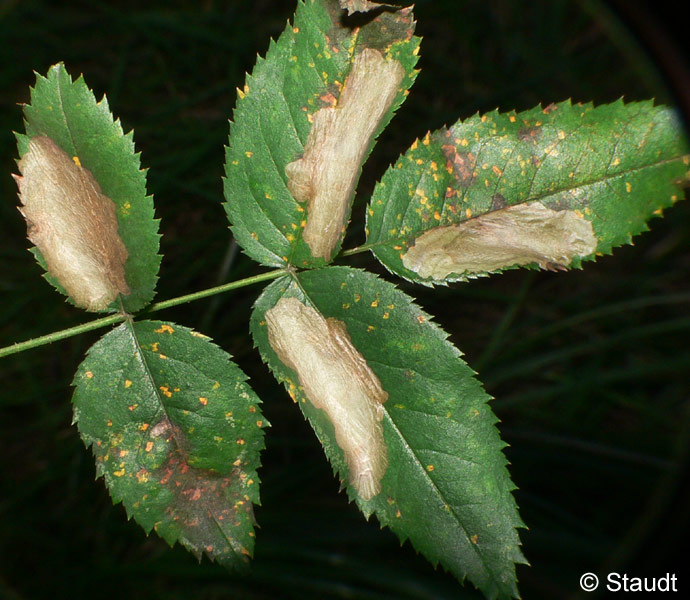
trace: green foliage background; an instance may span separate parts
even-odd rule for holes
[[[688,409],[689,332],[690,206],[682,201],[631,246],[573,273],[509,272],[499,276],[434,291],[404,283],[399,285],[443,326],[487,387],[505,440],[522,516],[531,529],[521,534],[532,567],[517,569],[524,598],[571,596],[583,571],[661,574],[672,568],[673,549],[687,531]],[[260,362],[247,331],[251,305],[261,290],[255,286],[156,315],[205,332],[234,357],[263,401],[264,413],[273,426],[266,436],[256,556],[250,576],[231,575],[206,561],[199,567],[192,556],[142,532],[109,497],[71,421],[69,382],[85,351],[104,332],[95,332],[0,361],[0,598],[65,598],[93,593],[105,598],[340,598],[479,598],[433,567],[372,520],[367,524],[341,493],[310,426]],[[83,72],[98,98],[104,92],[126,131],[134,126],[162,232],[159,300],[256,273],[254,265],[230,241],[222,206],[223,147],[237,87],[293,11],[294,1],[218,2],[178,1],[143,5],[132,1],[59,3],[29,0],[0,4],[0,170],[16,173],[13,131],[22,129],[18,102],[27,102],[34,75],[62,59],[72,75]],[[661,78],[633,40],[596,1],[488,2],[447,0],[419,0],[416,11],[422,43],[419,76],[409,98],[379,142],[364,172],[345,248],[363,242],[364,201],[376,180],[416,136],[478,111],[521,109],[567,98],[598,103],[653,97],[670,103]],[[84,316],[46,284],[28,248],[12,179],[0,176],[0,345],[83,322]],[[371,256],[359,255],[348,262],[387,275]]]

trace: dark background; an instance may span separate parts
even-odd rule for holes
[[[524,551],[533,566],[517,569],[524,598],[573,598],[582,572],[658,575],[675,570],[677,551],[688,533],[689,335],[690,207],[682,201],[630,245],[571,274],[519,271],[435,291],[400,283],[446,329],[493,396],[524,522]],[[273,426],[267,433],[256,555],[250,576],[237,576],[145,534],[110,498],[71,422],[70,381],[86,350],[104,331],[94,332],[0,360],[0,599],[78,598],[92,594],[102,598],[475,598],[480,596],[425,561],[372,518],[368,524],[342,494],[307,423],[252,350],[247,323],[259,285],[160,313],[159,317],[199,329],[212,336],[247,371]],[[291,15],[295,1],[56,2],[27,0],[0,3],[0,347],[83,322],[89,317],[67,304],[45,281],[30,254],[12,180],[16,150],[11,130],[22,130],[20,102],[28,101],[33,69],[44,75],[50,65],[63,60],[72,75],[82,73],[99,98],[104,92],[126,131],[133,128],[161,223],[163,260],[157,298],[163,300],[256,273],[256,265],[234,249],[221,205],[223,150],[237,87]],[[420,0],[417,5],[418,33],[422,36],[421,73],[406,104],[382,137],[363,175],[345,248],[362,243],[364,205],[375,181],[415,137],[478,111],[522,109],[568,98],[599,103],[647,98],[688,107],[688,85],[672,56],[682,38],[671,26],[675,16],[664,3],[545,0]],[[370,256],[359,255],[341,263],[365,267],[389,277]],[[687,590],[687,569],[676,569]]]

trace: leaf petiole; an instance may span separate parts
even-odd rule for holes
[[[117,314],[97,319],[86,323],[14,344],[0,349],[0,358],[84,333],[93,330],[120,322],[125,320],[129,316],[124,314]],[[153,304],[144,313],[151,313],[185,303],[190,302],[249,285],[277,278],[285,273],[284,268],[271,271],[204,290]]]

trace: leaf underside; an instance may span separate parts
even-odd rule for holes
[[[313,256],[301,235],[308,217],[306,204],[295,201],[287,186],[286,166],[302,156],[315,113],[322,108],[335,105],[354,58],[364,48],[376,48],[387,58],[400,61],[405,71],[397,96],[377,128],[374,138],[383,130],[405,98],[406,92],[415,79],[419,39],[412,35],[415,23],[410,9],[381,13],[372,21],[358,28],[349,28],[341,23],[343,13],[337,0],[299,0],[294,20],[276,42],[272,41],[265,58],[258,57],[255,68],[238,94],[226,155],[224,192],[226,201],[225,207],[235,238],[248,255],[264,265],[281,267],[290,264],[306,268],[325,265],[325,259]]]
[[[74,378],[74,416],[84,443],[92,448],[96,460],[97,474],[103,476],[114,502],[123,502],[129,517],[133,517],[148,533],[153,529],[172,546],[178,540],[199,559],[204,554],[222,564],[242,568],[252,554],[254,543],[253,503],[259,503],[259,453],[264,447],[262,428],[268,425],[259,412],[258,399],[245,382],[246,377],[224,352],[204,336],[179,325],[156,321],[124,322],[100,339],[89,351]]]
[[[124,134],[119,120],[114,120],[105,97],[98,103],[81,76],[73,82],[62,63],[50,68],[46,78],[38,74],[35,87],[31,91],[31,103],[24,106],[26,135],[17,134],[20,158],[27,151],[29,139],[35,136],[47,136],[91,173],[99,184],[103,193],[115,203],[120,236],[129,254],[125,267],[126,277],[131,293],[121,297],[122,307],[117,299],[108,310],[138,311],[153,299],[160,266],[158,220],[154,218],[153,198],[146,195],[146,172],[140,166],[140,154],[135,152],[132,132]],[[49,273],[45,278],[64,294],[64,290]],[[38,249],[32,249],[39,263],[45,268],[45,262]]]
[[[538,203],[552,211],[568,211],[590,223],[596,239],[596,249],[557,267],[580,267],[581,262],[610,252],[614,247],[631,242],[632,236],[647,230],[647,221],[680,198],[679,185],[687,179],[689,150],[676,114],[667,107],[654,107],[651,101],[625,104],[621,101],[597,107],[566,102],[536,108],[520,113],[489,113],[475,116],[432,133],[417,141],[386,173],[375,189],[367,213],[367,244],[379,260],[392,272],[409,280],[429,284],[464,280],[504,269],[474,272],[453,272],[444,277],[424,277],[404,265],[404,257],[422,235],[481,219],[485,215],[499,215],[511,207]]]
[[[283,382],[312,425],[336,474],[367,518],[374,513],[382,524],[393,530],[403,542],[406,538],[434,565],[440,564],[462,581],[467,578],[489,598],[517,596],[514,565],[524,561],[516,528],[523,526],[511,493],[515,486],[511,483],[494,416],[487,403],[489,398],[444,332],[403,293],[372,274],[344,267],[329,267],[284,277],[270,285],[256,303],[250,324],[255,343],[277,379]],[[382,491],[368,501],[363,501],[349,482],[345,458],[336,441],[333,427],[324,411],[316,409],[306,397],[295,372],[282,363],[269,343],[265,315],[282,297],[294,297],[318,310],[323,315],[344,322],[353,342],[389,395],[384,407],[383,427],[389,465],[381,481]]]

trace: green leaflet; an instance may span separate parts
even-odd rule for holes
[[[415,25],[411,9],[383,13],[364,26],[353,29],[341,25],[340,19],[343,12],[336,0],[299,1],[293,24],[289,24],[277,42],[271,42],[266,58],[259,57],[255,68],[238,94],[226,155],[225,174],[225,207],[234,235],[247,254],[262,264],[281,267],[287,263],[302,267],[323,266],[327,261],[314,255],[301,235],[309,217],[306,202],[297,202],[288,189],[286,166],[302,157],[315,114],[321,109],[335,104],[356,57],[366,48],[374,48],[389,60],[399,61],[405,71],[396,96],[375,130],[374,138],[382,131],[404,99],[407,90],[414,82],[419,40],[412,35]],[[351,196],[344,220],[350,217]],[[362,157],[364,161],[371,150],[370,146]],[[341,246],[339,241],[333,253]]]
[[[367,245],[387,268],[406,279],[428,284],[464,280],[520,264],[556,268],[574,267],[631,240],[632,236],[647,230],[647,221],[679,198],[678,184],[688,176],[688,147],[675,113],[666,107],[653,107],[651,101],[625,104],[621,101],[605,106],[572,105],[569,101],[519,113],[477,115],[430,134],[415,143],[384,176],[374,192],[367,214]],[[513,234],[519,239],[512,241],[523,249],[508,252],[509,260],[495,262],[496,247]],[[547,247],[533,254],[524,251],[525,241],[531,237]],[[521,220],[541,220],[546,215],[545,226],[519,229]],[[575,229],[578,240],[570,250],[557,248],[557,240],[568,245],[568,237]],[[463,241],[458,260],[448,259],[460,237]],[[434,242],[437,248],[423,253],[419,251]],[[495,232],[479,242],[472,241],[489,231]],[[469,264],[465,257],[474,254]],[[532,214],[537,208],[542,216]]]
[[[27,150],[29,139],[35,136],[47,136],[69,155],[78,157],[80,164],[91,172],[105,195],[115,203],[120,235],[129,253],[125,267],[126,277],[131,293],[121,297],[123,309],[129,312],[136,312],[148,304],[154,296],[158,270],[160,265],[158,223],[154,216],[152,196],[146,196],[146,173],[140,166],[139,154],[135,152],[132,132],[124,135],[119,120],[114,121],[105,97],[98,103],[81,76],[74,82],[61,63],[50,68],[46,77],[38,75],[36,84],[31,93],[31,104],[24,106],[26,135],[17,134],[20,158]],[[63,294],[63,289],[51,275],[45,276]],[[38,260],[45,269],[45,264],[38,250],[33,250]],[[116,300],[108,310],[121,310],[120,303]]]
[[[179,325],[155,321],[128,322],[107,334],[92,346],[74,378],[74,420],[86,445],[91,446],[96,459],[97,474],[104,477],[114,502],[122,501],[127,511],[148,533],[153,529],[171,545],[178,541],[199,558],[204,554],[224,565],[241,567],[253,553],[254,531],[253,503],[259,503],[259,453],[264,447],[262,428],[269,425],[261,415],[258,399],[245,382],[246,377],[224,352],[202,335]]]
[[[516,529],[522,526],[511,492],[515,487],[510,480],[494,416],[487,404],[489,399],[469,367],[460,359],[460,353],[446,339],[446,334],[404,294],[390,284],[366,272],[343,267],[330,267],[285,277],[272,283],[257,301],[250,325],[256,344],[275,376],[283,382],[314,428],[333,467],[349,493],[367,517],[374,512],[382,524],[390,527],[403,541],[407,539],[435,565],[440,563],[462,581],[466,577],[490,598],[517,596],[514,564],[524,562]],[[306,397],[297,375],[278,358],[268,339],[266,313],[283,298],[294,298],[343,323],[356,349],[362,354],[388,394],[382,422],[388,462],[379,493],[366,502],[349,482],[346,458],[336,439],[333,425],[323,410],[316,409]]]

